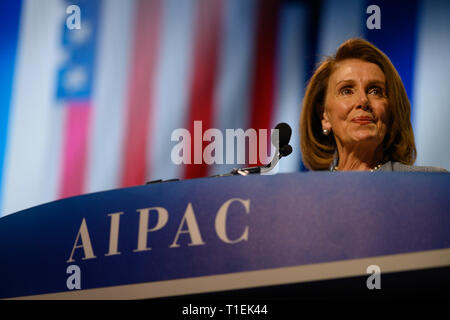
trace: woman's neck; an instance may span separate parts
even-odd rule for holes
[[[366,148],[338,148],[339,160],[337,166],[339,171],[368,171],[372,169],[381,164],[383,159],[383,155],[382,148],[380,147],[374,149]]]

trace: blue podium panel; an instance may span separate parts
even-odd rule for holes
[[[305,281],[367,274],[371,263],[380,266],[381,272],[450,266],[450,175],[437,173],[343,173],[310,172],[262,176],[207,178],[155,184],[96,193],[60,200],[18,212],[0,219],[0,298],[42,295],[43,298],[136,298],[157,297]]]

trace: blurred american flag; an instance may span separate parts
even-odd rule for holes
[[[419,160],[450,169],[450,150],[439,148],[429,149],[424,128],[430,118],[420,112],[431,105],[438,106],[449,99],[449,90],[441,90],[439,95],[430,95],[430,80],[450,72],[448,62],[437,64],[430,49],[450,54],[448,15],[450,10],[445,1],[367,1],[235,0],[21,0],[6,0],[0,14],[4,26],[0,31],[2,77],[0,81],[0,162],[1,166],[0,216],[49,201],[85,193],[138,185],[153,179],[192,178],[228,172],[237,165],[176,165],[171,160],[171,151],[175,144],[170,136],[176,128],[186,128],[193,134],[194,121],[201,120],[203,132],[209,128],[228,129],[270,129],[280,122],[288,122],[294,131],[291,143],[295,152],[279,164],[281,173],[302,170],[299,148],[298,119],[306,82],[318,60],[334,51],[342,41],[355,36],[366,37],[387,53],[398,68],[414,106],[414,121],[419,151]],[[382,15],[382,29],[370,31],[366,28],[366,9],[369,4],[379,4]],[[79,5],[81,12],[81,28],[70,30],[66,24],[68,5]],[[439,127],[437,137],[450,136],[448,126]],[[444,117],[449,120],[449,111],[444,110]]]

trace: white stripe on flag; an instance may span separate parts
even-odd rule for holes
[[[29,0],[24,3],[20,31],[20,37],[18,45],[18,55],[12,99],[12,106],[5,162],[5,174],[3,184],[4,193],[2,211],[3,215],[53,200],[57,197],[59,179],[62,129],[64,112],[64,108],[56,103],[56,81],[58,62],[63,57],[60,53],[59,44],[62,40],[62,27],[65,16],[65,8],[62,1],[57,0],[39,1]]]
[[[194,24],[194,17],[196,5],[191,1],[166,0],[163,7],[162,32],[159,49],[156,77],[154,92],[154,101],[155,111],[152,115],[153,119],[149,128],[149,146],[147,158],[150,174],[147,179],[161,179],[182,178],[181,166],[174,164],[171,160],[172,147],[178,142],[171,142],[171,134],[176,129],[185,127],[188,108],[189,91],[190,87],[189,83],[191,68],[191,64]]]
[[[273,128],[277,123],[284,122],[288,123],[292,129],[292,134],[290,143],[294,151],[286,158],[279,162],[278,172],[294,172],[299,170],[300,166],[299,118],[300,114],[302,98],[304,94],[304,83],[305,67],[304,62],[306,58],[303,44],[306,43],[307,21],[305,6],[300,4],[288,4],[282,7],[279,29],[278,49],[276,101],[274,111],[274,115],[272,123]]]
[[[365,27],[364,18],[366,10],[365,1],[355,0],[344,0],[340,1],[332,0],[326,0],[322,2],[321,22],[319,32],[318,55],[319,53],[318,61],[323,56],[333,55],[340,44],[346,40],[353,37],[362,37],[365,33]]]
[[[121,187],[120,183],[122,163],[123,139],[125,125],[127,80],[133,37],[133,30],[136,5],[135,1],[109,0],[103,2],[100,25],[98,52],[96,64],[93,104],[92,134],[89,144],[89,155],[86,191],[92,192]]]
[[[240,128],[245,130],[249,126],[253,65],[253,58],[258,2],[251,0],[247,1],[235,0],[225,0],[224,25],[221,44],[217,86],[215,90],[215,104],[213,126],[221,130],[223,137],[223,165],[217,164],[212,169],[211,175],[216,174],[226,173],[239,166],[238,164],[225,164],[226,157],[226,153],[225,149],[226,145],[226,129],[236,129]],[[235,161],[237,152],[235,143]]]
[[[450,117],[450,109],[449,105],[450,95],[448,80],[450,72],[450,39],[449,35],[450,25],[449,15],[450,11],[450,1],[428,1],[422,2],[419,11],[418,50],[416,54],[414,88],[414,118],[417,149],[418,155],[416,165],[424,165],[439,166],[450,170],[450,150],[449,146],[450,128],[448,124]]]

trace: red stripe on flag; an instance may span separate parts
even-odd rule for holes
[[[67,106],[65,123],[63,161],[62,177],[60,187],[59,197],[64,198],[78,195],[83,193],[85,178],[85,173],[87,157],[88,132],[91,114],[91,107],[90,102],[72,102]]]
[[[276,46],[279,9],[279,0],[261,0],[259,9],[258,24],[256,35],[255,61],[253,77],[252,100],[250,120],[250,127],[259,132],[260,129],[268,129],[268,152],[270,152],[270,139],[271,119],[273,114],[275,90],[276,62]],[[258,165],[261,165],[260,158],[258,155]],[[258,148],[259,153],[259,143]]]
[[[162,4],[161,0],[140,0],[137,9],[137,19],[135,27],[135,34],[131,68],[129,82],[129,91],[127,117],[127,122],[124,145],[124,156],[121,185],[124,187],[136,185],[144,183],[149,171],[146,164],[147,160],[149,144],[147,140],[148,136],[148,129],[151,122],[152,112],[153,106],[151,105],[153,88],[152,82],[156,67],[159,38],[162,13]]]
[[[216,82],[219,56],[223,6],[222,0],[199,0],[196,15],[195,38],[192,68],[191,91],[189,104],[190,110],[187,127],[191,135],[191,150],[192,164],[185,166],[185,178],[193,178],[207,176],[209,166],[203,162],[203,150],[206,144],[202,142],[194,146],[194,140],[203,140],[197,133],[194,137],[194,121],[202,121],[202,133],[212,127],[214,104],[214,91]],[[200,157],[200,146],[201,144],[201,164],[195,164],[195,146]]]

